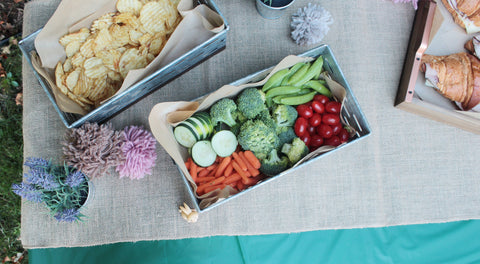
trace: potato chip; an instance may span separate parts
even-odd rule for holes
[[[101,59],[96,57],[92,57],[85,60],[83,67],[85,70],[85,75],[90,78],[94,79],[99,78],[104,78],[108,72],[108,68],[104,65],[102,60]]]
[[[63,65],[60,63],[62,62],[58,62],[55,69],[55,78],[57,87],[63,92],[65,93],[68,91],[62,91],[61,86],[63,86],[63,78],[65,74],[65,73],[63,69]]]
[[[63,70],[66,72],[70,72],[73,68],[72,61],[72,57],[68,58],[67,58],[63,64]]]
[[[159,54],[165,43],[166,42],[165,35],[161,34],[162,33],[158,33],[154,36],[153,37],[149,47],[149,53],[153,54],[155,56]]]
[[[140,21],[145,29],[152,35],[159,32],[165,32],[166,30],[165,23],[166,19],[165,17],[166,13],[163,7],[160,3],[156,2],[147,2],[142,8],[140,12],[140,18],[139,16]]]
[[[114,49],[120,47],[121,47],[129,43],[130,39],[129,32],[130,28],[127,26],[122,26],[118,24],[112,24],[109,29],[110,37],[111,35],[112,40],[109,46],[110,49]]]
[[[107,29],[112,23],[113,25],[113,16],[116,14],[114,13],[108,13],[104,15],[92,22],[92,27],[91,25],[92,32],[96,32],[101,30],[102,29]]]
[[[133,29],[130,30],[129,31],[129,35],[130,39],[129,44],[134,45],[139,45],[139,39],[145,34],[137,30]]]
[[[138,39],[138,41],[141,46],[146,46],[147,48],[150,44],[153,38],[153,35],[148,33],[145,34],[141,37]]]
[[[108,29],[105,28],[100,30],[95,38],[95,47],[94,49],[95,53],[108,48],[111,44],[113,40],[110,34]]]
[[[107,72],[107,76],[110,80],[118,82],[121,82],[123,79],[119,72],[111,70]]]
[[[72,41],[65,46],[65,50],[67,58],[68,57],[70,57],[76,54],[80,49],[81,44],[80,41],[75,41],[77,40],[73,41]]]
[[[80,68],[76,68],[76,69],[68,74],[65,80],[65,84],[69,90],[75,93],[75,94],[79,94],[73,90],[77,84],[81,71],[81,69]]]
[[[84,67],[82,66],[85,60],[85,57],[80,53],[78,53],[76,54],[75,55],[71,57],[71,62],[74,68],[75,67]]]
[[[88,98],[93,101],[98,101],[102,99],[103,97],[104,90],[107,85],[107,83],[106,78],[99,78],[93,80],[92,89],[91,87],[92,90]]]
[[[141,24],[140,22],[136,16],[130,13],[120,13],[114,17],[114,23],[121,25],[130,27],[134,29],[140,28]]]
[[[117,50],[114,49],[110,50],[106,50],[99,52],[96,56],[101,59],[104,65],[109,69],[113,71],[118,71],[118,65],[122,54]]]
[[[118,0],[117,4],[116,5],[117,10],[122,13],[131,13],[137,16],[140,14],[140,11],[143,6],[143,3],[138,0]]]
[[[94,56],[95,55],[94,51],[95,43],[95,39],[93,38],[89,38],[82,44],[80,48],[80,52],[85,58],[89,58]]]
[[[82,42],[86,40],[86,39],[90,34],[90,30],[87,28],[83,28],[78,31],[77,32],[68,34],[62,37],[61,37],[59,41],[61,45],[65,47],[66,46],[71,42],[74,41],[78,41]]]
[[[147,65],[147,61],[146,56],[142,56],[138,50],[134,48],[131,48],[126,51],[122,56],[119,63],[119,71],[123,78],[127,75],[128,71],[145,67]]]
[[[176,24],[177,20],[180,16],[175,6],[168,0],[158,0],[158,3],[161,4],[163,13],[162,14],[162,18],[164,19],[167,31],[168,32],[170,33]]]

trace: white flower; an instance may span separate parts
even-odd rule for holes
[[[302,45],[309,45],[317,43],[321,41],[329,31],[329,26],[334,22],[329,12],[323,8],[319,6],[309,3],[306,7],[298,9],[298,11],[292,15],[291,30],[292,28],[291,36],[297,44]]]

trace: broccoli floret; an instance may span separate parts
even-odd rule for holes
[[[259,170],[266,175],[270,176],[274,176],[287,169],[289,164],[289,159],[285,156],[283,155],[279,156],[276,149],[273,149],[268,155],[266,159],[261,160],[261,166]]]
[[[256,119],[260,120],[266,125],[269,127],[270,127],[275,130],[277,130],[277,126],[268,109],[266,108],[259,113]]]
[[[248,119],[252,119],[256,117],[263,110],[267,108],[265,102],[266,100],[265,93],[258,89],[254,87],[250,87],[245,89],[238,95],[236,103],[240,112]]]
[[[281,105],[278,105],[273,109],[272,114],[273,118],[278,126],[293,126],[298,116],[297,110],[293,106],[289,105],[285,105],[279,104]]]
[[[241,124],[248,120],[248,118],[244,116],[242,112],[237,109],[236,114],[236,119],[237,123]]]
[[[237,106],[235,102],[231,99],[229,98],[222,98],[211,106],[210,110],[210,114],[213,122],[215,126],[216,125],[221,122],[226,124],[231,127],[232,127],[237,124],[236,123],[237,111]]]
[[[294,140],[293,139],[297,137],[293,128],[293,127],[288,126],[284,126],[282,127],[278,127],[276,131],[279,138],[279,146],[281,147],[286,143],[290,143]]]
[[[282,146],[281,152],[287,155],[288,158],[291,164],[294,164],[304,157],[309,153],[309,149],[306,145],[300,138],[296,137],[297,138],[294,138],[291,144],[287,143]]]
[[[274,148],[278,147],[279,138],[276,134],[275,130],[271,128],[266,125],[260,120],[248,120],[240,126],[240,131],[237,137],[238,142],[244,150],[250,150],[260,159],[265,158],[270,151]]]

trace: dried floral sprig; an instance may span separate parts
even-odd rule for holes
[[[72,166],[80,170],[90,178],[103,176],[109,169],[117,166],[123,163],[125,159],[123,155],[122,148],[124,141],[124,136],[121,132],[113,130],[111,123],[100,125],[96,123],[86,123],[80,127],[69,130],[65,133],[64,141],[62,141],[64,157],[68,165]]]
[[[29,170],[24,176],[25,181],[19,184],[13,184],[12,187],[13,192],[27,200],[39,203],[43,202],[50,210],[55,219],[59,221],[69,222],[73,222],[81,219],[84,215],[80,213],[79,209],[86,200],[88,193],[88,179],[82,172],[65,164],[63,166],[59,165],[55,165],[49,160],[41,158],[27,158],[24,164]]]
[[[325,37],[329,30],[333,20],[329,12],[322,7],[314,4],[309,3],[308,5],[302,8],[299,8],[297,12],[292,15],[291,28],[291,36],[297,44],[302,45],[310,45],[315,44],[319,42]]]
[[[116,171],[120,173],[120,178],[124,177],[128,177],[131,179],[141,179],[146,175],[150,175],[152,167],[155,165],[156,157],[156,141],[151,133],[138,126],[131,126],[125,128],[123,132],[125,141],[122,147],[123,155],[125,158],[124,162],[116,167]]]

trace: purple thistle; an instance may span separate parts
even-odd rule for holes
[[[56,180],[55,177],[48,172],[51,165],[50,161],[40,158],[36,158],[28,157],[25,162],[24,165],[30,168],[29,173],[24,175],[26,179],[26,181],[32,184],[38,185],[42,187],[47,190],[52,190],[61,186],[59,184]]]
[[[67,185],[73,188],[79,186],[85,181],[86,177],[81,171],[77,170],[75,170],[75,171],[67,175],[65,182]]]
[[[128,177],[132,179],[142,179],[146,174],[151,174],[151,170],[155,163],[156,157],[156,141],[152,134],[140,127],[135,126],[125,127],[124,132],[125,142],[122,148],[123,153],[125,157],[125,161],[116,167],[116,171],[120,173],[120,178],[124,177]]]
[[[23,182],[20,184],[13,184],[12,187],[13,192],[27,200],[35,202],[42,202],[42,195],[41,191],[37,190],[33,184]]]
[[[79,210],[74,208],[69,208],[71,209],[66,209],[61,212],[57,212],[54,217],[55,217],[56,220],[60,222],[74,222],[79,219],[79,214],[80,214]]]

